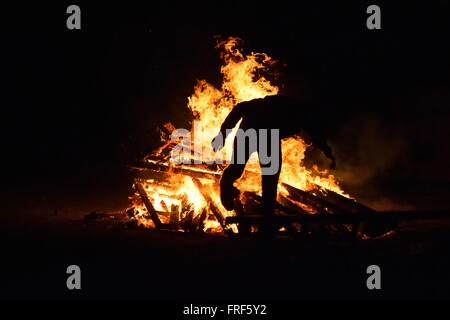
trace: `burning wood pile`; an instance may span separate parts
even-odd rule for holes
[[[148,155],[132,168],[135,173],[135,194],[131,197],[132,205],[128,211],[129,217],[144,227],[176,230],[188,232],[237,233],[250,233],[257,230],[261,217],[257,215],[260,202],[261,187],[259,162],[255,155],[251,157],[242,178],[235,183],[242,192],[235,210],[227,211],[220,202],[219,180],[231,153],[232,139],[228,139],[222,152],[214,153],[210,145],[212,138],[216,135],[223,120],[236,103],[279,93],[277,88],[266,77],[270,76],[274,62],[266,53],[253,53],[245,56],[239,48],[240,40],[233,37],[218,43],[217,48],[221,50],[223,83],[219,89],[203,80],[198,82],[193,93],[188,99],[188,106],[194,117],[191,129],[186,131],[186,135],[174,137],[175,128],[168,122],[161,131],[164,143],[162,147]],[[282,141],[283,161],[278,190],[278,201],[276,209],[276,223],[280,231],[292,234],[309,232],[313,225],[320,222],[322,229],[335,234],[356,234],[358,225],[362,216],[371,216],[376,212],[354,201],[342,190],[333,176],[324,171],[319,171],[316,166],[308,170],[303,164],[304,153],[309,146],[299,137],[286,139]],[[184,145],[180,152],[179,144]]]
[[[132,197],[134,205],[128,211],[129,216],[144,226],[151,228],[176,230],[188,232],[241,233],[250,233],[256,231],[263,217],[257,214],[262,199],[257,193],[248,191],[242,192],[235,211],[226,211],[220,203],[219,191],[220,167],[214,169],[207,165],[175,166],[163,161],[164,157],[160,154],[148,156],[139,164],[133,167],[135,174],[135,186],[136,193]],[[285,183],[281,183],[278,201],[275,212],[277,217],[274,222],[278,225],[281,233],[294,234],[320,230],[335,235],[356,235],[362,222],[370,220],[370,216],[376,217],[376,212],[365,206],[332,191],[317,187],[309,191],[304,191]],[[368,230],[359,229],[367,233]]]

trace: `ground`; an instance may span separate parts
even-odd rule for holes
[[[268,241],[251,238],[241,238],[231,239],[220,235],[198,234],[124,228],[122,224],[109,220],[83,223],[80,216],[66,216],[57,215],[33,222],[5,221],[0,227],[2,250],[0,297],[10,299],[101,299],[107,298],[167,300],[179,299],[191,301],[198,299],[282,300],[313,299],[361,299],[450,298],[449,258],[450,240],[450,221],[429,222],[425,221],[403,224],[401,233],[389,239],[351,242],[344,240],[313,239],[298,241],[283,239]],[[366,287],[366,267],[372,264],[380,265],[382,273],[382,290],[370,292]],[[66,287],[66,267],[73,264],[79,265],[82,271],[82,291],[69,291]]]

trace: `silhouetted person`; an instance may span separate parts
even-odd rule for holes
[[[317,106],[307,102],[300,101],[291,97],[274,95],[237,104],[228,115],[221,126],[219,134],[212,140],[212,146],[215,152],[223,148],[225,138],[241,118],[240,130],[255,129],[258,133],[260,129],[279,129],[279,138],[271,142],[270,135],[266,138],[258,134],[258,140],[265,139],[269,147],[269,151],[275,142],[278,147],[278,155],[270,155],[272,159],[276,159],[279,165],[272,174],[262,175],[262,208],[267,218],[272,214],[276,202],[277,188],[281,166],[281,145],[280,140],[303,132],[307,134],[312,144],[321,149],[325,156],[331,160],[330,168],[335,168],[335,159],[330,148],[327,143],[323,131],[323,124]],[[249,143],[249,139],[245,139],[245,154],[240,157],[242,161],[238,162],[238,140],[235,136],[232,158],[233,162],[224,170],[220,183],[222,204],[228,210],[232,210],[234,206],[234,198],[239,195],[239,190],[233,186],[234,182],[242,176],[246,164],[251,154],[255,152],[259,153],[261,170],[271,164],[261,162],[261,151],[267,154],[267,150],[260,150],[260,144]]]

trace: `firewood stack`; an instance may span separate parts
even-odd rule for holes
[[[135,177],[134,186],[136,192],[132,197],[133,205],[128,211],[129,218],[138,220],[145,225],[158,229],[175,230],[187,232],[215,232],[225,234],[247,234],[257,231],[259,225],[266,220],[258,211],[261,200],[259,195],[249,192],[242,192],[240,198],[236,203],[236,209],[230,213],[220,205],[219,184],[221,173],[225,166],[201,164],[189,165],[176,165],[170,162],[171,153],[174,143],[169,142],[131,167]],[[395,229],[395,219],[386,219],[389,214],[378,212],[332,191],[317,188],[307,192],[283,183],[278,188],[283,188],[285,192],[279,192],[275,213],[275,217],[271,220],[280,234],[295,235],[304,235],[314,233],[324,233],[329,235],[373,237],[382,235]],[[189,197],[182,193],[178,193],[179,183],[187,178],[191,180],[190,188],[196,188],[207,205],[202,208],[200,212],[194,212],[194,207],[189,201]],[[170,204],[165,200],[158,200],[162,196],[154,197],[154,189],[165,189],[176,204]]]

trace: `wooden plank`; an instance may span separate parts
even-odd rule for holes
[[[165,182],[170,181],[170,179],[174,176],[167,172],[151,169],[145,169],[134,167],[130,167],[133,172],[134,177],[143,180],[148,180],[152,179],[159,182]]]
[[[198,220],[197,227],[198,231],[203,232],[205,221],[208,215],[207,209],[205,207],[202,211]]]
[[[318,213],[315,214],[328,215],[336,214],[341,215],[350,213],[343,210],[342,209],[313,196],[302,190],[298,189],[284,183],[284,187],[289,191],[289,197],[284,197],[283,195],[279,195],[279,200],[283,205],[301,213],[306,213],[305,211],[301,210],[296,204],[291,201],[291,199],[297,202],[309,205],[311,207]],[[341,224],[331,224],[333,225],[326,228],[331,228],[333,232],[337,232],[341,234],[349,234],[349,228]],[[356,236],[359,223],[355,222],[352,227],[352,233]]]
[[[162,224],[156,211],[149,199],[145,190],[140,182],[136,179],[135,180],[135,185],[138,192],[147,209],[148,213],[156,228],[158,228],[158,229],[162,227]]]
[[[360,203],[353,199],[350,199],[332,191],[331,190],[318,188],[310,191],[308,193],[338,208],[341,208],[346,211],[357,214],[367,214],[378,213],[377,211],[366,206]]]
[[[319,187],[308,192],[303,191],[288,184],[284,183],[282,185],[297,201],[297,198],[310,204],[314,205],[325,213],[332,213],[342,215],[353,214],[357,217],[352,224],[352,234],[356,236],[359,230],[360,231],[370,236],[377,236],[385,233],[395,228],[395,223],[390,220],[386,220],[380,221],[377,212],[363,205],[352,199],[347,198],[327,189],[323,189]],[[343,227],[334,226],[340,229],[340,231],[344,231]]]
[[[371,218],[367,216],[358,216],[353,214],[335,215],[326,215],[301,214],[295,215],[276,216],[275,219],[281,222],[286,223],[296,222],[300,223],[305,222],[330,223],[337,223],[350,224],[356,221],[364,221]],[[387,221],[392,220],[401,221],[426,220],[430,219],[431,220],[450,219],[450,211],[442,210],[444,211],[395,211],[380,213],[379,216],[380,221]],[[248,215],[244,216],[235,216],[226,218],[226,223],[237,223],[241,222],[248,223],[258,223],[262,219],[262,215]]]
[[[337,223],[350,224],[354,223],[357,218],[353,215],[323,215],[301,214],[296,215],[277,215],[272,218],[275,223],[283,224],[283,225],[291,223],[315,223],[332,224]],[[263,222],[264,217],[260,215],[248,215],[244,216],[238,216],[228,217],[225,219],[227,224],[239,223],[258,224]]]
[[[298,201],[307,205],[310,205],[318,211],[324,213],[337,213],[341,214],[346,213],[350,213],[350,212],[338,206],[337,205],[310,193],[294,187],[286,183],[282,183],[282,187],[284,187],[289,193],[293,200]]]
[[[376,237],[384,234],[390,231],[398,229],[398,219],[392,215],[388,216],[383,214],[356,201],[356,200],[347,198],[330,190],[324,189],[316,189],[309,192],[311,194],[337,206],[358,216],[361,222],[359,228],[362,233],[371,237]]]
[[[225,219],[220,210],[215,204],[215,203],[212,199],[209,194],[209,190],[206,190],[206,188],[199,179],[195,178],[196,177],[191,177],[192,180],[202,195],[205,199],[214,215],[222,227],[222,228],[225,232],[226,228]]]
[[[269,217],[270,223],[275,225],[284,226],[285,228],[291,236],[298,234],[298,229],[292,223],[298,223],[302,225],[302,231],[307,230],[308,226],[311,222],[307,217],[311,215],[293,203],[292,206],[288,206],[282,203],[277,202],[275,205],[275,214]],[[267,217],[263,215],[254,215],[242,214],[235,217],[225,219],[227,223],[235,223],[246,226],[247,225],[258,225],[262,223],[267,223]],[[245,192],[242,194],[243,202],[247,203],[252,202],[254,207],[255,207],[262,202],[262,197],[251,192]]]
[[[146,161],[130,167],[133,170],[152,170],[158,172],[165,172],[177,174],[181,174],[188,175],[191,177],[212,179],[217,181],[221,179],[221,174],[222,173],[205,169],[201,166],[190,165],[192,166],[182,165],[177,166],[175,165],[170,165],[166,162],[161,163],[156,161]]]
[[[299,211],[302,214],[307,214],[302,208],[298,207],[298,209],[294,210],[283,205],[277,202],[275,205],[275,209],[279,210],[285,214],[288,215],[297,215]],[[254,193],[250,192],[244,192],[244,198],[247,198],[260,204],[262,203],[262,197]]]

